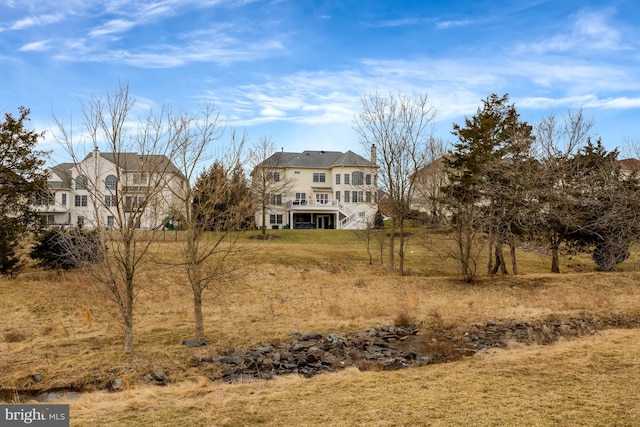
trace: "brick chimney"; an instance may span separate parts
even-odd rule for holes
[[[377,155],[376,148],[375,144],[372,144],[371,149],[371,157],[370,159],[373,164],[377,164]]]

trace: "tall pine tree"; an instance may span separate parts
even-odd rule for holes
[[[30,110],[21,106],[17,117],[7,113],[3,122],[0,122],[0,274],[14,274],[20,270],[20,262],[16,252],[22,238],[28,227],[36,225],[38,217],[33,208],[34,202],[46,194],[46,173],[44,168],[46,152],[37,150],[38,141],[45,135],[26,128],[29,118]]]

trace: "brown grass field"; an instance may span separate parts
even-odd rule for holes
[[[359,371],[354,368],[310,378],[291,375],[265,381],[225,384],[210,382],[204,369],[195,366],[194,360],[226,349],[243,348],[290,339],[292,332],[347,333],[394,322],[401,317],[414,319],[422,327],[466,325],[511,319],[535,320],[554,315],[638,316],[640,309],[640,274],[637,254],[625,262],[616,273],[596,273],[587,255],[562,259],[562,275],[547,274],[550,259],[542,254],[519,251],[521,276],[491,277],[481,274],[473,285],[457,280],[455,262],[443,256],[449,243],[440,239],[423,244],[416,238],[410,242],[407,264],[410,276],[388,275],[374,252],[374,266],[369,265],[364,243],[347,231],[281,230],[279,239],[263,242],[240,238],[244,249],[233,261],[242,267],[233,280],[205,294],[205,324],[210,346],[197,349],[181,345],[182,340],[193,336],[191,296],[180,273],[150,262],[141,279],[135,314],[136,353],[123,355],[121,321],[118,312],[94,287],[90,276],[81,272],[59,273],[31,269],[14,279],[0,280],[0,387],[6,390],[75,388],[85,390],[78,398],[55,401],[70,404],[72,426],[235,426],[258,425],[281,426],[574,426],[640,426],[640,329],[612,329],[546,346],[513,344],[504,350],[490,350],[456,362],[391,371]],[[141,384],[141,376],[161,367],[170,379],[165,386]],[[178,247],[171,237],[152,246],[156,257],[171,257]],[[125,391],[104,391],[117,378],[124,380]],[[40,374],[44,379],[36,384],[33,375]]]

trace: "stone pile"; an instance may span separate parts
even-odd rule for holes
[[[215,372],[209,376],[213,381],[232,382],[240,380],[267,379],[278,375],[297,374],[309,377],[324,372],[331,372],[351,366],[364,370],[392,370],[431,363],[431,359],[409,350],[401,349],[393,345],[417,333],[419,329],[412,327],[381,326],[377,329],[372,328],[360,333],[354,333],[343,336],[333,333],[326,335],[313,332],[307,334],[295,333],[292,342],[278,345],[264,345],[244,351],[229,351],[217,356],[199,359],[199,364],[214,364],[207,370]]]
[[[297,374],[309,377],[324,372],[330,372],[352,366],[364,370],[392,370],[435,363],[450,362],[492,348],[507,348],[510,342],[545,345],[555,342],[559,339],[590,335],[608,326],[630,323],[637,327],[639,319],[602,319],[594,317],[561,317],[529,322],[517,320],[497,322],[489,319],[485,324],[477,324],[465,327],[442,327],[423,330],[418,336],[418,327],[406,327],[384,326],[346,335],[311,333],[307,334],[295,333],[292,342],[278,345],[264,345],[245,351],[228,351],[213,357],[202,358],[197,362],[210,373],[209,377],[214,381],[233,382],[241,380],[268,379],[278,375]]]

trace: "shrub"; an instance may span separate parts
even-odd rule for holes
[[[384,229],[384,221],[382,213],[379,209],[375,214],[374,219],[373,228],[376,229]]]
[[[93,231],[85,231],[78,229],[67,230],[61,229],[50,229],[42,231],[38,237],[37,242],[29,254],[31,258],[38,261],[39,266],[50,269],[62,269],[67,270],[77,268],[86,263],[94,263],[100,260],[102,252],[100,249],[100,244],[97,232]]]
[[[0,274],[10,276],[17,274],[22,269],[22,263],[20,263],[20,259],[16,252],[19,242],[19,235],[13,230],[11,225],[4,224],[0,229]]]

